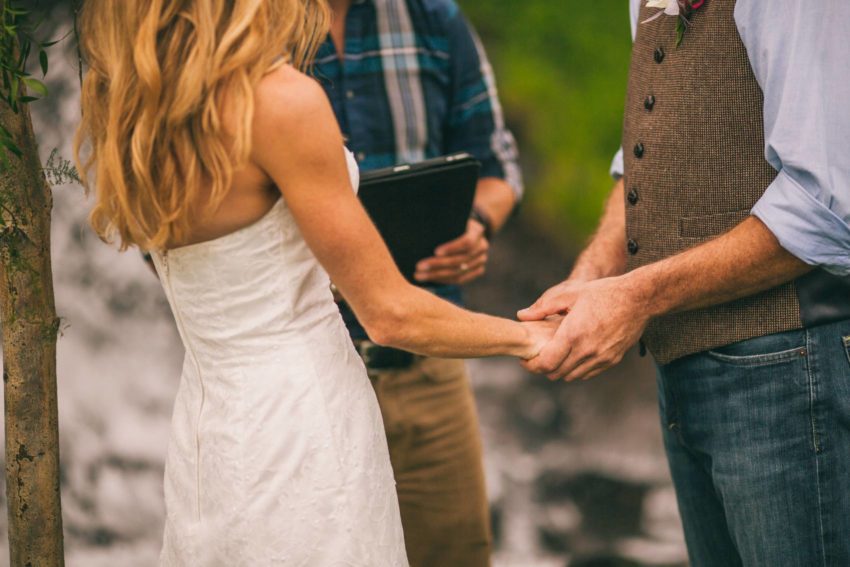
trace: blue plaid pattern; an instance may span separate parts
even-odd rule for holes
[[[313,73],[325,88],[348,144],[364,170],[415,162],[459,151],[469,152],[482,162],[481,176],[506,179],[519,199],[524,191],[515,141],[505,124],[490,65],[479,40],[453,0],[360,0],[354,2],[347,16],[345,55],[341,61],[330,38],[320,47]]]

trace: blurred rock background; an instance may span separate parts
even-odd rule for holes
[[[652,363],[632,352],[621,366],[587,383],[566,385],[526,374],[513,360],[471,361],[484,438],[496,545],[495,567],[677,567],[687,564],[680,524],[660,440]],[[56,186],[53,248],[58,310],[64,325],[58,353],[63,496],[67,559],[69,567],[148,566],[156,564],[164,515],[161,479],[171,408],[183,352],[158,281],[133,252],[121,254],[100,242],[86,226],[87,200],[79,186]],[[571,261],[592,230],[612,183],[606,172],[619,138],[629,52],[627,0],[602,0],[586,3],[540,0],[461,0],[460,4],[481,33],[493,61],[509,123],[520,140],[529,193],[520,213],[497,241],[488,277],[468,289],[471,307],[509,317],[567,274]],[[33,106],[44,160],[55,150],[67,160],[79,112],[76,52],[71,38],[51,50],[50,98]],[[32,5],[51,11],[44,33],[59,37],[71,28],[69,1],[32,0]],[[8,560],[4,513],[0,519],[0,566]]]

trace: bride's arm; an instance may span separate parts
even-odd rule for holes
[[[252,157],[280,189],[307,243],[341,291],[374,342],[426,355],[444,357],[470,357],[506,355],[528,358],[536,356],[548,334],[550,325],[530,326],[461,309],[407,282],[398,271],[384,243],[353,192],[343,150],[343,140],[330,106],[321,87],[312,80],[288,67],[269,74],[257,90]]]

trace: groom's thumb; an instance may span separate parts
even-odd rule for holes
[[[521,310],[517,312],[517,316],[520,321],[539,321],[545,319],[548,315],[542,304],[539,301],[529,307]]]

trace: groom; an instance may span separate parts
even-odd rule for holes
[[[659,396],[664,438],[693,566],[850,566],[850,156],[850,55],[845,44],[850,14],[839,0],[736,0],[651,1],[649,7],[632,0],[632,21],[636,32],[625,111],[623,149],[612,169],[619,179],[597,233],[567,280],[548,291],[519,317],[530,320],[568,312],[556,338],[529,367],[554,379],[590,378],[614,364],[640,338],[659,364]]]

